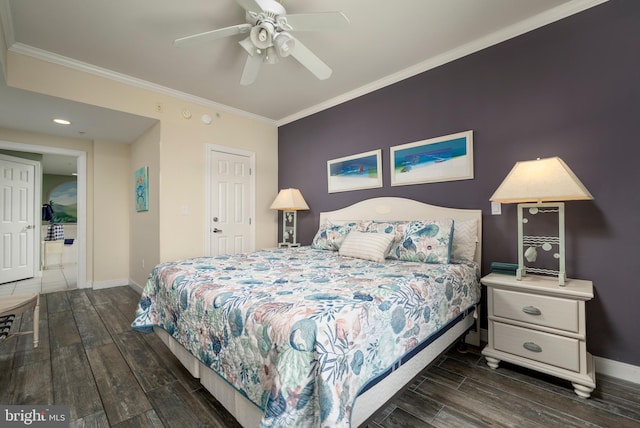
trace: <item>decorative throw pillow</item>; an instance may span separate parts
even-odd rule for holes
[[[394,245],[390,252],[390,256],[401,260],[427,263],[446,264],[450,262],[450,257],[453,227],[453,220],[430,221],[413,221],[407,226],[402,240]]]
[[[353,222],[342,224],[332,224],[331,222],[327,222],[319,229],[314,238],[311,245],[312,248],[325,250],[338,251],[342,243],[351,230],[351,229],[355,227],[357,223]]]
[[[353,230],[347,236],[340,247],[339,254],[343,256],[351,257],[374,261],[380,263],[384,262],[387,253],[394,240],[393,235],[384,233],[370,233]]]
[[[465,261],[473,261],[477,244],[477,221],[472,219],[473,220],[455,221],[454,225],[453,238],[451,252],[451,262],[453,263]]]
[[[372,221],[367,224],[366,232],[375,233],[384,233],[394,235],[394,244],[397,245],[397,243],[402,241],[406,230],[411,222],[409,221]],[[394,251],[390,251],[386,258],[397,259]]]

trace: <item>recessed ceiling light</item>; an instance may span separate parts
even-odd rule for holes
[[[64,125],[69,125],[72,123],[68,120],[59,118],[55,118],[54,120],[53,118],[53,122],[57,124]]]

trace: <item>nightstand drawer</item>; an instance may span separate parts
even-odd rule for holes
[[[572,300],[548,296],[544,296],[499,289],[493,289],[493,315],[500,317],[552,328],[563,330],[570,332],[579,333],[579,302]]]
[[[580,372],[579,349],[579,340],[514,326],[497,322],[492,322],[493,332],[493,343],[495,349],[525,358],[576,372]]]

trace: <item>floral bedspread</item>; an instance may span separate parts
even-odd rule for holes
[[[401,356],[414,348],[463,311],[480,300],[479,271],[475,264],[429,264],[388,260],[384,264],[339,256],[336,252],[303,247],[296,249],[278,249],[246,254],[201,258],[161,264],[153,269],[146,284],[132,325],[136,330],[149,331],[152,326],[162,327],[204,364],[214,370],[264,411],[262,426],[331,427],[350,426],[351,411],[360,390],[370,381],[393,365]]]

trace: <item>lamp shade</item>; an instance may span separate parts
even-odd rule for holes
[[[590,200],[594,198],[569,167],[558,157],[517,162],[510,172],[491,197],[491,201],[503,203],[541,202],[576,200]]]
[[[289,188],[287,189],[282,189],[277,196],[270,208],[273,209],[287,211],[304,210],[308,210],[309,208],[301,193],[298,189]]]

